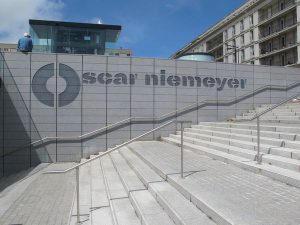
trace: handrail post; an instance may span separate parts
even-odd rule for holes
[[[258,165],[259,164],[261,164],[260,149],[260,116],[258,116],[257,119],[257,153],[256,157]]]
[[[79,225],[80,223],[80,205],[79,196],[80,198],[79,193],[79,167],[76,167],[76,193],[77,209],[77,223],[75,224]]]
[[[183,121],[179,122],[181,123],[181,178],[183,178]]]

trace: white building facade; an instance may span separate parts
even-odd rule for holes
[[[299,64],[300,52],[300,0],[249,0],[244,4],[204,33],[175,53],[170,57],[175,59],[187,53],[200,52],[212,53],[216,57],[216,61],[228,63],[238,63],[262,65],[288,66],[296,66]]]

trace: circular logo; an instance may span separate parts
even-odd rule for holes
[[[33,77],[32,82],[32,90],[37,99],[44,104],[50,107],[55,107],[55,94],[48,90],[46,85],[48,80],[52,77],[55,76],[55,72],[54,63],[46,65],[42,67],[37,71]],[[68,66],[64,64],[60,63],[59,66],[58,75],[63,78],[66,82],[66,87],[63,92],[58,94],[57,99],[58,107],[62,107],[67,105],[73,102],[79,94],[81,85],[79,77],[75,70]],[[57,84],[56,87],[57,89]]]

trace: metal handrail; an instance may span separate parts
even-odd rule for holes
[[[255,119],[257,119],[257,117],[259,117],[267,113],[284,104],[300,96],[300,93],[296,93],[298,94],[293,95],[277,104],[270,107],[263,111],[259,113],[257,113],[252,117],[253,118],[234,120],[238,122],[241,121],[251,121]]]
[[[102,157],[111,153],[112,152],[117,150],[139,139],[156,131],[160,129],[169,125],[174,122],[179,123],[181,123],[181,178],[183,178],[183,124],[186,123],[190,123],[193,121],[180,121],[172,120],[168,122],[139,136],[132,139],[111,149],[85,161],[65,170],[61,171],[48,171],[43,174],[63,174],[71,171],[75,169],[76,171],[76,189],[77,209],[77,224],[79,225],[80,223],[80,214],[79,195],[79,168],[84,165]]]
[[[246,121],[252,121],[256,119],[257,121],[257,153],[254,160],[256,160],[258,164],[261,164],[262,162],[262,154],[260,154],[260,117],[265,114],[271,111],[288,102],[295,98],[299,97],[300,93],[298,93],[286,99],[275,105],[274,105],[267,109],[259,113],[256,113],[252,118],[235,120],[235,122]]]
[[[32,146],[45,143],[49,141],[63,140],[68,141],[78,141],[82,139],[96,134],[102,131],[104,131],[112,127],[128,122],[133,122],[141,120],[145,121],[147,120],[150,122],[156,122],[167,121],[171,119],[170,117],[176,117],[185,113],[185,111],[189,111],[200,108],[205,106],[220,105],[218,106],[224,105],[235,104],[249,97],[251,97],[265,90],[274,88],[278,90],[278,89],[282,89],[286,91],[287,89],[295,87],[300,86],[300,82],[297,82],[285,87],[278,85],[267,85],[263,87],[257,89],[251,94],[247,93],[241,96],[237,99],[235,98],[227,100],[220,101],[210,100],[204,100],[199,102],[193,103],[184,107],[164,114],[158,117],[130,117],[121,121],[115,123],[79,136],[61,137],[45,137],[39,140],[35,141],[30,144]]]
[[[88,160],[78,164],[77,165],[65,170],[61,171],[49,171],[45,172],[46,174],[53,173],[66,173],[70,171],[88,163],[96,159],[104,156],[127,145],[141,138],[158,130],[176,121],[174,120],[172,120],[160,126],[145,133],[141,135],[123,143],[117,146],[94,157],[89,159]]]

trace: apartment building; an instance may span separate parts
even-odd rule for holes
[[[248,0],[248,1],[204,33],[202,34],[171,56],[171,58],[176,59],[187,53],[200,52],[212,53],[218,62],[233,63],[241,63],[261,65],[292,66],[298,66],[300,55],[300,0]]]

